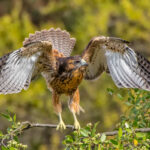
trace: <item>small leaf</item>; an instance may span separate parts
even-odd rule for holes
[[[132,132],[132,130],[130,129],[126,129],[126,130],[130,135]]]
[[[104,134],[102,134],[101,138],[101,142],[104,142],[106,139],[106,135]]]
[[[115,145],[118,145],[118,142],[115,140],[111,139],[110,142]]]
[[[0,115],[7,119],[11,118],[10,117],[8,114],[0,113]]]
[[[14,140],[17,142],[19,142],[18,137],[16,136],[14,136]]]
[[[118,98],[121,100],[123,100],[123,96],[121,94],[117,94]]]
[[[8,114],[0,113],[0,115],[7,119],[9,122],[12,122],[12,119],[10,115]]]
[[[96,130],[97,125],[98,127],[99,122],[98,122],[96,123],[95,123],[93,128],[92,131],[91,135],[92,137],[95,136]]]
[[[145,138],[146,136],[146,134],[144,133],[139,133],[141,132],[137,133],[136,132],[136,136],[139,138]]]
[[[114,91],[112,89],[108,88],[107,89],[108,94],[113,95]]]
[[[73,141],[72,136],[68,135],[67,134],[65,141],[63,141],[67,144],[71,144]]]
[[[86,129],[81,129],[80,132],[82,136],[87,137],[89,136],[89,131],[85,130]]]
[[[13,121],[16,122],[16,113],[13,117]]]
[[[128,106],[130,106],[133,105],[129,102],[125,102],[125,104]]]
[[[83,141],[85,143],[89,143],[90,141],[90,139],[88,138],[84,138]]]
[[[119,138],[121,138],[123,133],[122,128],[119,128],[118,134]]]

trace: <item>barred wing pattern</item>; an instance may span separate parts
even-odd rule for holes
[[[146,90],[150,90],[150,62],[145,58],[136,52],[128,46],[128,42],[124,40],[118,38],[108,37],[100,36],[102,37],[97,37],[95,38],[90,42],[85,50],[82,55],[83,59],[84,59],[90,64],[86,72],[85,79],[92,80],[99,76],[102,72],[107,70],[108,69],[112,78],[116,85],[120,88],[138,88]],[[94,70],[94,75],[93,73]]]
[[[36,31],[35,34],[30,34],[28,39],[27,37],[23,43],[23,45],[26,45],[33,42],[38,41],[50,41],[52,44],[53,49],[55,49],[64,54],[64,56],[69,57],[72,51],[72,50],[74,47],[76,40],[75,38],[70,38],[70,34],[66,31],[64,31],[58,28],[56,29],[51,28],[51,29],[48,30]]]
[[[21,91],[23,89],[27,89],[29,86],[31,80],[32,74],[34,71],[35,66],[38,59],[41,54],[43,49],[45,49],[43,43],[37,42],[34,43],[29,45],[6,55],[1,58],[0,59],[0,94],[8,94],[17,93]],[[51,45],[50,42],[49,44]],[[51,46],[50,49],[52,48]]]
[[[30,82],[32,73],[34,69],[34,61],[31,60],[33,59],[22,57],[20,57],[20,50],[17,50],[12,53],[1,58],[0,61],[1,70],[0,75],[0,93],[6,94],[17,93],[19,92],[23,89],[27,89],[28,86]]]

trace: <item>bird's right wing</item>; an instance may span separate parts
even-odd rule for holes
[[[125,41],[125,40],[113,37],[109,37],[99,36],[101,37],[96,37],[89,42],[89,43],[82,55],[82,58],[85,59],[88,64],[89,64],[86,71],[85,75],[85,79],[90,80],[96,79],[96,78],[100,76],[103,71],[107,71],[108,70],[113,80],[118,87],[123,88],[138,88],[150,91],[150,62],[145,58],[141,55],[137,53],[131,48],[128,45],[129,42]]]
[[[55,59],[53,56],[52,50],[52,46],[50,42],[41,41],[37,42],[39,41],[32,43],[31,43],[19,49],[0,58],[0,94],[6,94],[17,93],[21,91],[23,89],[27,89],[29,86],[32,76],[33,72],[35,71],[35,67],[38,60],[43,54],[48,55],[49,59],[49,63],[51,67],[50,67],[53,72],[55,69],[55,63],[56,65]]]

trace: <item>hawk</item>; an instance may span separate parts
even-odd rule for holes
[[[69,33],[60,29],[52,29],[39,31],[34,34],[30,34],[28,38],[25,39],[23,43],[23,47],[8,54],[0,58],[0,94],[5,94],[18,93],[23,89],[27,90],[29,86],[32,79],[40,73],[45,78],[47,85],[48,89],[52,92],[52,100],[55,110],[59,117],[59,123],[57,129],[61,128],[64,129],[66,128],[61,115],[62,110],[61,106],[60,97],[63,94],[69,96],[69,101],[68,106],[73,115],[74,119],[74,125],[75,129],[80,129],[80,125],[77,119],[76,114],[84,110],[79,106],[80,98],[79,91],[78,87],[83,79],[88,80],[94,80],[98,78],[104,71],[110,74],[113,80],[117,87],[122,88],[137,88],[146,90],[150,91],[150,62],[145,58],[141,55],[128,46],[129,42],[119,38],[101,36],[95,37],[90,41],[81,55],[74,56],[70,56],[75,44],[76,40],[75,38],[71,38]]]

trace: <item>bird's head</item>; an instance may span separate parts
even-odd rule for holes
[[[59,68],[69,72],[70,71],[74,70],[79,69],[82,71],[84,71],[88,65],[86,61],[79,56],[73,56],[69,57],[65,58],[66,57],[62,58],[61,62],[60,60],[60,64]]]
[[[85,68],[89,65],[88,64],[84,59],[83,60],[81,56],[73,56],[70,61],[70,64],[73,64],[76,69],[80,69],[78,68],[82,69],[80,68]]]

